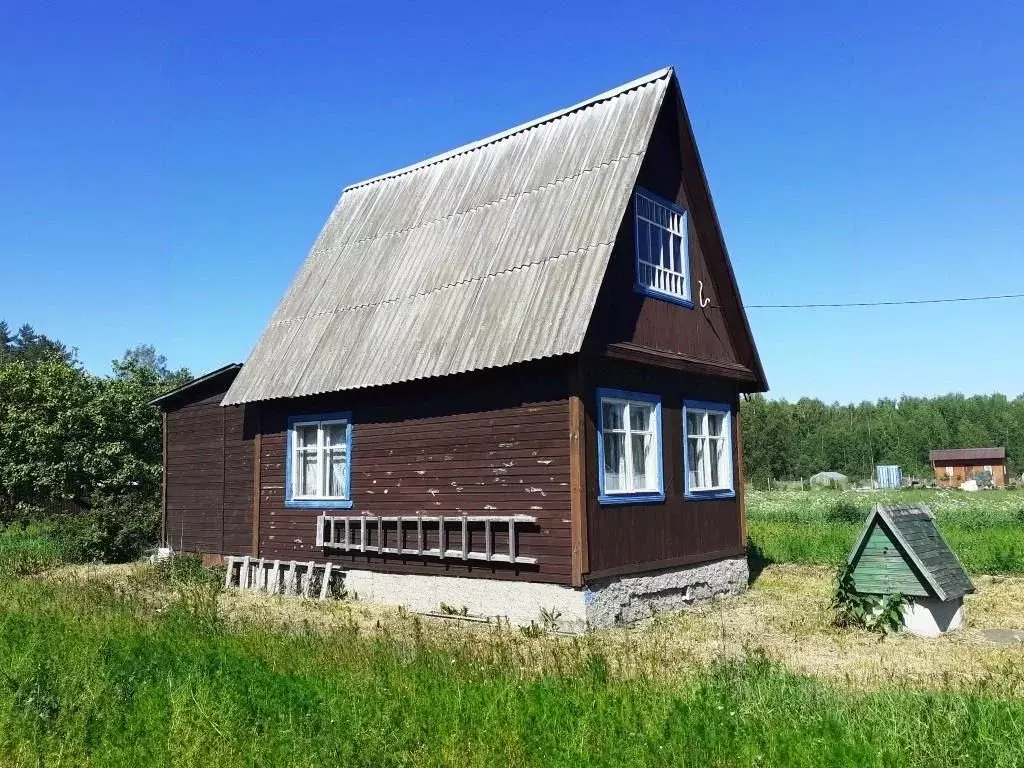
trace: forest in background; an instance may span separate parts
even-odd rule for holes
[[[807,397],[791,403],[755,395],[741,402],[744,468],[747,479],[762,488],[769,478],[791,480],[809,477],[820,471],[838,471],[854,479],[871,478],[875,464],[895,464],[901,467],[905,476],[932,477],[928,453],[935,449],[979,447],[1004,447],[1007,452],[1009,473],[1017,478],[1024,469],[1024,394],[1012,399],[1000,394],[973,396],[952,394],[929,398],[907,396],[852,405],[828,404]]]

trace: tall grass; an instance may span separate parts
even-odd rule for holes
[[[7,576],[18,576],[36,573],[59,564],[62,559],[60,547],[53,534],[55,525],[49,521],[25,524],[16,523],[6,526],[0,526],[0,578]]]
[[[748,496],[749,536],[761,555],[768,561],[808,564],[837,564],[846,557],[873,503],[924,503],[929,505],[945,538],[970,572],[995,574],[1024,573],[1024,491],[997,491],[966,493],[956,490],[904,490],[872,493],[818,490],[808,491],[751,492]]]
[[[1020,765],[1024,755],[1024,702],[983,686],[970,691],[924,693],[901,689],[858,696],[806,677],[788,674],[754,654],[746,662],[722,665],[675,680],[615,677],[601,655],[584,644],[565,641],[559,674],[534,675],[504,663],[483,663],[465,646],[440,647],[417,639],[402,641],[352,625],[330,634],[276,632],[255,624],[228,627],[219,618],[212,592],[200,588],[154,612],[131,595],[106,588],[30,583],[6,579],[0,585],[0,763],[12,765],[218,765],[470,766],[821,765]]]

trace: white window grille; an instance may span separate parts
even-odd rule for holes
[[[602,476],[601,491],[602,498],[622,494],[646,494],[663,492],[659,403],[656,398],[640,399],[606,394],[600,396]]]
[[[733,491],[731,432],[731,415],[727,408],[718,409],[708,406],[684,406],[685,417],[686,465],[686,493],[700,492]]]
[[[291,424],[289,440],[291,470],[289,501],[315,500],[342,501],[349,498],[349,474],[351,431],[351,421],[346,418],[332,418],[313,421],[296,421]]]
[[[689,281],[689,260],[687,238],[687,214],[683,209],[656,198],[651,194],[638,190],[635,195],[636,225],[636,284],[641,291],[689,303],[691,296]]]

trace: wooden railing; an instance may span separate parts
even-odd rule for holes
[[[527,515],[491,516],[462,515],[458,516],[335,516],[321,515],[317,521],[316,547],[320,548],[339,549],[345,552],[365,552],[480,561],[525,564],[536,564],[536,558],[518,554],[516,548],[516,524],[536,524],[536,517]],[[483,524],[484,550],[471,549],[471,541],[477,537],[471,536],[470,525]],[[494,533],[503,528],[507,531],[507,552],[494,552]],[[436,531],[438,547],[425,546],[427,535]],[[388,531],[394,532],[397,546],[384,546]],[[414,533],[413,542],[409,541],[409,535]],[[377,533],[374,541],[372,533],[375,528]],[[454,532],[457,541],[451,541]]]

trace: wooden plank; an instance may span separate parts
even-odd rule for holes
[[[239,582],[239,588],[245,590],[249,588],[250,578],[250,557],[247,555],[242,558],[241,568]]]
[[[161,541],[164,546],[168,546],[167,535],[167,521],[168,507],[167,503],[168,491],[167,481],[168,475],[168,432],[167,411],[162,411],[162,470],[161,493]]]
[[[747,544],[747,533],[745,491],[745,479],[743,459],[743,446],[741,422],[741,403],[737,401],[737,406],[734,410],[734,415],[735,444],[737,475],[735,479],[739,512],[740,546],[746,548]]]
[[[288,565],[285,579],[284,594],[287,596],[294,596],[296,593],[296,571],[297,563],[293,560]]]
[[[364,515],[360,520],[360,551],[365,552],[366,550],[367,529],[366,522],[366,518]]]
[[[258,423],[256,433],[253,439],[254,465],[253,472],[251,552],[252,556],[260,556],[260,532],[261,498],[262,493],[261,482],[262,475],[260,457],[262,441],[262,433]]]
[[[275,595],[279,594],[280,584],[280,560],[274,559],[270,574],[270,583],[268,587],[268,593]]]
[[[232,587],[232,579],[235,561],[235,557],[227,557],[227,564],[225,576],[224,589]]]
[[[463,513],[461,523],[462,547],[462,558],[463,560],[467,559],[469,538],[468,525],[467,516]]]
[[[576,391],[569,397],[569,432],[568,436],[570,453],[570,517],[571,539],[572,583],[575,587],[583,586],[584,576],[589,570],[589,557],[587,539],[587,514],[585,490],[585,418],[584,405],[581,395]],[[578,372],[574,380],[579,384],[581,377]]]
[[[489,520],[485,522],[485,553],[487,561],[491,561],[493,553],[492,524]]]
[[[328,596],[331,576],[333,564],[329,561],[324,566],[321,587],[319,596],[320,600],[325,600]]]
[[[306,576],[303,585],[302,596],[308,599],[311,595],[312,580],[315,567],[315,561],[308,561],[306,569]]]

